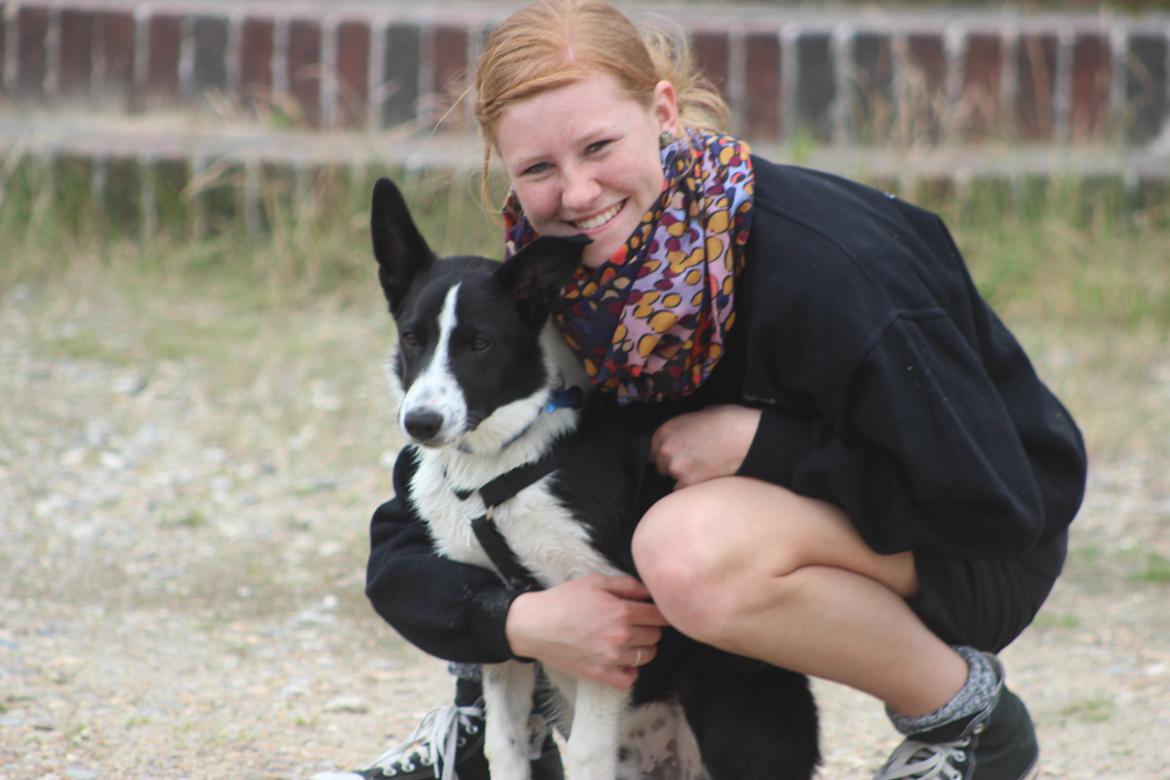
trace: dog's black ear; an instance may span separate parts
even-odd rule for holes
[[[415,226],[401,192],[393,182],[386,178],[379,178],[375,184],[373,192],[370,224],[374,253],[379,265],[379,278],[392,315],[396,314],[414,277],[419,271],[429,267],[434,260],[434,255]]]
[[[592,241],[584,235],[563,237],[545,236],[536,239],[498,268],[495,273],[495,280],[512,296],[521,318],[535,330],[543,325],[565,285],[580,263],[585,247]]]

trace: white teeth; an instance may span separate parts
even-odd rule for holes
[[[573,223],[575,227],[584,230],[589,230],[600,226],[604,224],[614,217],[620,210],[624,201],[615,205],[598,215],[585,220],[577,221]]]

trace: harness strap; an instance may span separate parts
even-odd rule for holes
[[[476,491],[458,491],[457,495],[461,500],[470,496],[472,492],[478,492],[488,512],[472,520],[472,528],[479,542],[506,584],[510,587],[523,590],[540,590],[540,586],[529,569],[525,567],[498,528],[491,515],[494,509],[555,470],[569,452],[574,451],[584,436],[578,431],[560,439],[540,460],[521,465],[501,475],[482,486]]]
[[[495,478],[479,488],[478,492],[485,505],[490,508],[497,507],[549,474],[557,468],[566,449],[564,445],[573,436],[561,440],[540,460],[521,465]]]
[[[512,589],[528,591],[541,589],[533,574],[522,564],[509,544],[492,519],[486,513],[472,520],[472,528],[480,544],[496,568],[505,584]]]

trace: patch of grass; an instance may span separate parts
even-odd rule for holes
[[[60,335],[46,338],[41,344],[50,352],[68,360],[101,362],[117,366],[127,365],[130,361],[126,352],[100,339],[95,333],[79,332],[68,336]]]
[[[67,724],[63,733],[66,740],[73,742],[81,742],[88,738],[89,725],[82,721],[73,721]]]
[[[0,712],[6,712],[15,705],[24,705],[35,701],[34,697],[27,695],[7,695],[0,703]]]
[[[259,366],[288,366],[287,388],[303,387],[305,366],[325,367],[345,388],[365,380],[368,364],[340,363],[320,330],[334,332],[339,313],[360,316],[369,344],[387,345],[392,326],[381,299],[368,234],[369,194],[375,177],[389,174],[400,183],[424,234],[440,254],[472,253],[499,256],[502,230],[499,219],[481,204],[477,175],[447,171],[396,171],[379,168],[214,168],[194,172],[174,163],[155,163],[125,179],[151,181],[156,202],[149,218],[119,213],[128,196],[90,203],[81,191],[84,165],[0,160],[0,247],[0,305],[7,305],[5,291],[32,290],[30,300],[65,301],[79,321],[93,320],[92,312],[117,311],[119,320],[134,319],[141,325],[112,339],[99,329],[62,338],[57,331],[36,334],[64,357],[140,365],[144,375],[160,362],[194,360],[215,373],[216,387],[251,388]],[[1132,194],[1112,181],[1041,180],[1012,187],[987,181],[965,189],[939,183],[909,196],[940,212],[950,227],[978,285],[1082,426],[1095,458],[1152,454],[1170,434],[1170,417],[1161,413],[1165,393],[1151,367],[1170,360],[1170,219],[1165,197],[1131,202]],[[321,418],[303,393],[287,392],[290,404],[261,412],[272,427],[342,424],[343,413]],[[240,199],[247,180],[256,198],[247,208]]]
[[[1078,544],[1070,547],[1069,554],[1074,561],[1085,566],[1092,567],[1100,564],[1104,556],[1104,550],[1100,545],[1094,544]]]
[[[1062,630],[1072,630],[1081,627],[1081,619],[1075,615],[1063,613],[1052,613],[1043,611],[1036,616],[1032,625],[1041,629]]]
[[[1142,582],[1161,585],[1170,585],[1170,558],[1155,552],[1147,554],[1143,567],[1134,575],[1137,580]]]
[[[176,163],[140,164],[132,160],[111,162],[105,195],[92,193],[84,160],[0,159],[0,243],[8,250],[0,268],[0,288],[29,280],[49,283],[79,266],[105,273],[114,268],[133,273],[147,283],[205,288],[242,306],[298,305],[323,295],[345,300],[377,294],[368,234],[369,196],[375,177],[389,174],[400,184],[425,235],[439,254],[472,253],[500,256],[501,221],[480,202],[478,176],[464,172],[352,167],[211,166],[198,172]],[[1114,181],[1042,179],[1011,186],[999,181],[976,182],[962,191],[944,187],[923,199],[947,219],[979,286],[1006,319],[1039,318],[1047,322],[1093,322],[1125,326],[1170,323],[1170,217],[1157,197],[1133,205],[1124,189]],[[154,200],[135,212],[142,199],[110,188],[149,181]],[[504,190],[496,181],[492,190],[497,199]]]
[[[1039,318],[1052,323],[1092,322],[1125,327],[1170,324],[1170,276],[1164,271],[1170,264],[1170,227],[1155,198],[1143,208],[1127,209],[1113,183],[1084,180],[1052,180],[1023,194],[1007,192],[990,184],[983,189],[957,196],[940,208],[968,262],[978,287],[1007,320]]]
[[[1112,718],[1115,706],[1112,697],[1106,696],[1098,696],[1072,702],[1061,710],[1061,715],[1067,718],[1089,723],[1103,723],[1108,721]]]
[[[191,510],[184,513],[168,518],[163,519],[160,524],[163,528],[177,528],[196,529],[208,526],[209,521],[206,515],[202,512],[198,510]]]

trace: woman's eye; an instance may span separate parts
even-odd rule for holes
[[[472,340],[471,347],[472,351],[477,352],[481,352],[487,350],[491,345],[491,341],[486,337],[482,335],[478,335]]]
[[[597,141],[588,145],[585,151],[589,154],[595,153],[602,150],[612,142],[609,138],[604,140]]]
[[[412,350],[419,348],[419,341],[416,335],[411,331],[403,331],[400,335],[400,341],[403,346]]]
[[[548,163],[542,162],[528,167],[521,173],[527,176],[538,175],[548,170],[550,166]]]

